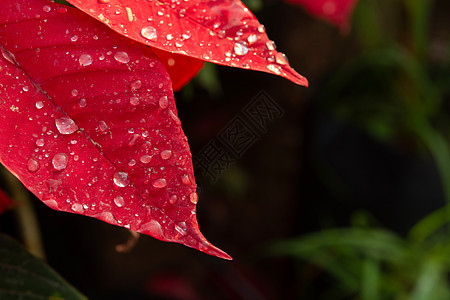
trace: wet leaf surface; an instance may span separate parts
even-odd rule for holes
[[[3,8],[0,12],[0,42],[3,54],[0,60],[0,161],[31,191],[48,206],[54,209],[93,217],[109,223],[150,235],[160,240],[176,242],[222,258],[230,258],[227,254],[208,243],[198,229],[195,206],[198,200],[189,147],[177,116],[170,77],[164,66],[150,48],[123,37],[76,9],[41,0],[9,0],[3,2]]]
[[[275,44],[267,37],[264,27],[244,5],[238,0],[209,0],[205,1],[193,0],[183,1],[159,0],[155,1],[135,0],[69,0],[69,2],[119,33],[141,43],[170,52],[189,56],[206,61],[223,65],[267,72],[284,77],[298,84],[307,85],[307,80],[290,67],[286,57],[281,52],[277,52]]]

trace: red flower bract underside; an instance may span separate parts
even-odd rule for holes
[[[42,0],[4,0],[0,12],[0,43],[2,54],[0,58],[0,161],[31,191],[48,206],[55,209],[89,216],[155,237],[161,240],[177,242],[226,259],[231,257],[206,241],[198,229],[195,206],[197,197],[190,150],[178,119],[169,74],[164,65],[170,67],[169,58],[177,61],[177,57],[164,56],[164,64],[150,48],[123,37],[78,10]],[[187,79],[179,77],[180,86]]]

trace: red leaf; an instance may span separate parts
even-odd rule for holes
[[[0,16],[0,45],[4,48],[0,64],[0,161],[39,198],[50,207],[58,210],[86,215],[167,241],[177,242],[223,258],[230,259],[228,255],[205,240],[198,229],[195,208],[197,197],[190,150],[178,119],[169,75],[160,61],[148,47],[131,42],[75,9],[40,0],[4,0]]]
[[[352,13],[356,4],[357,0],[285,0],[287,1],[302,6],[311,14],[327,20],[333,24],[341,28],[341,30],[346,31],[348,28]]]
[[[190,57],[178,54],[168,52],[160,50],[156,48],[152,48],[152,51],[157,55],[160,60],[164,65],[170,76],[172,82],[173,90],[178,91],[192,79],[200,70],[203,66],[203,61]]]
[[[119,33],[132,39],[159,49],[188,56],[223,65],[255,70],[271,73],[282,76],[298,84],[307,86],[307,80],[291,68],[283,54],[276,51],[274,43],[268,39],[264,28],[249,10],[238,0],[195,0],[185,1],[159,0],[155,1],[137,0],[69,0],[70,3],[102,22]]]

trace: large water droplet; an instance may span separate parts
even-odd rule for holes
[[[51,7],[47,5],[44,5],[43,7],[43,11],[46,12],[50,12],[51,11]]]
[[[178,199],[177,195],[173,195],[169,198],[169,201],[171,204],[175,204],[176,203]]]
[[[145,154],[146,155],[142,155],[139,159],[141,163],[145,164],[150,163],[151,159],[152,161],[152,156]]]
[[[119,196],[114,197],[114,202],[117,207],[123,207],[125,204],[124,198],[122,196],[118,195]]]
[[[109,126],[107,125],[105,121],[101,120],[100,119],[98,126],[99,130],[102,132],[107,132],[105,131],[109,130]]]
[[[37,109],[41,109],[45,106],[44,105],[43,101],[40,101],[40,100],[35,103],[37,104],[35,104]]]
[[[141,29],[141,35],[145,38],[149,40],[157,41],[157,32],[155,28],[151,26],[148,26]]]
[[[241,43],[235,43],[234,48],[234,52],[238,55],[242,56],[247,54],[249,50],[246,46]]]
[[[281,74],[281,70],[279,66],[272,64],[270,64],[266,66],[267,69],[273,72],[278,75]]]
[[[75,212],[79,213],[83,213],[84,211],[84,209],[82,205],[78,203],[74,203],[71,207],[71,209]]]
[[[78,130],[79,128],[77,124],[70,118],[65,116],[58,118],[55,120],[55,124],[58,130],[61,134],[71,134]]]
[[[160,152],[160,155],[163,160],[165,160],[169,159],[172,155],[172,151],[170,150],[164,150]]]
[[[115,185],[119,187],[126,187],[130,182],[128,177],[128,173],[124,172],[116,172],[114,175],[113,180]]]
[[[142,83],[141,80],[135,80],[137,81],[133,81],[130,85],[132,90],[136,91],[137,90],[141,88],[142,87]]]
[[[247,40],[250,45],[256,42],[258,38],[259,37],[255,34],[252,34],[248,36],[247,39]]]
[[[166,179],[162,178],[158,179],[157,179],[152,182],[152,185],[156,188],[163,188],[167,186],[167,182]]]
[[[40,138],[36,140],[36,146],[41,147],[43,147],[45,143],[45,140],[42,138]]]
[[[175,228],[176,231],[182,235],[186,235],[187,233],[187,226],[185,222],[180,222],[176,224],[174,228]]]
[[[198,202],[198,194],[195,192],[194,192],[190,194],[189,199],[190,197],[190,202],[194,204],[197,204]]]
[[[184,185],[189,185],[190,183],[189,175],[187,174],[185,174],[181,176],[181,180]]]
[[[67,166],[68,162],[68,158],[67,154],[63,153],[58,153],[53,157],[52,162],[53,166],[56,170],[60,171],[64,170]]]
[[[127,63],[130,61],[129,55],[125,52],[122,52],[121,51],[117,52],[114,56],[114,59],[119,62],[122,63],[126,64]]]
[[[87,66],[91,65],[93,61],[92,57],[88,54],[82,54],[81,56],[80,54],[79,60],[79,64],[82,66]]]
[[[35,172],[40,169],[40,165],[38,161],[32,158],[29,158],[27,161],[27,168],[29,172]]]
[[[168,101],[168,97],[166,96],[164,96],[159,99],[159,104],[160,108],[164,109],[168,107],[169,102]]]
[[[130,104],[134,106],[135,106],[139,105],[140,101],[138,97],[136,97],[134,96],[130,98]]]

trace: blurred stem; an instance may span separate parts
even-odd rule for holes
[[[30,200],[29,192],[25,189],[19,180],[13,176],[10,172],[3,168],[2,169],[2,177],[6,180],[11,197],[15,200],[17,204],[15,207],[16,218],[19,228],[22,240],[25,246],[29,251],[32,254],[41,259],[45,259],[42,241],[37,218]]]
[[[410,25],[412,50],[420,62],[425,62],[427,52],[428,38],[428,29],[430,10],[432,1],[426,0],[403,0],[409,17]]]
[[[364,300],[375,300],[379,299],[378,290],[379,292],[379,278],[380,273],[379,262],[372,258],[366,258],[363,263],[362,268],[362,276],[361,299]]]

